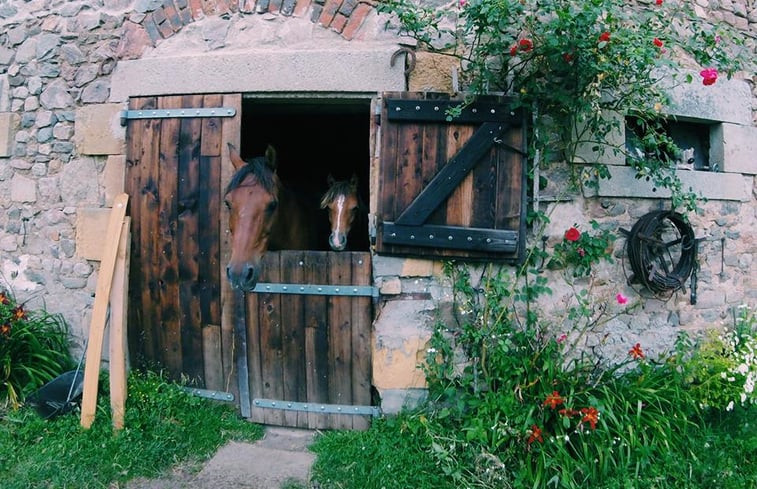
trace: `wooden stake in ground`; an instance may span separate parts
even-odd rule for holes
[[[128,201],[128,195],[124,193],[117,196],[114,200],[106,235],[98,278],[87,347],[80,423],[82,427],[86,429],[90,428],[95,416],[100,366],[105,326],[107,318],[108,305],[119,244],[121,234]]]
[[[111,308],[109,326],[109,361],[110,375],[109,375],[112,422],[114,430],[120,430],[124,427],[125,405],[127,394],[127,343],[126,332],[128,301],[128,285],[130,249],[130,217],[125,217],[119,243],[110,298]]]

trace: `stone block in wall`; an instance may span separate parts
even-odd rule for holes
[[[718,165],[722,172],[748,174],[753,175],[757,174],[757,127],[750,125],[744,125],[728,123],[723,123],[713,127],[710,134],[710,165]]]
[[[415,65],[409,75],[408,84],[410,91],[455,93],[452,84],[452,76],[453,70],[459,70],[459,60],[452,56],[421,51],[415,52]]]
[[[77,210],[76,231],[76,256],[84,259],[98,261],[101,259],[104,243],[103,237],[108,225],[111,210],[107,208],[80,208]]]
[[[752,124],[751,90],[747,82],[735,79],[727,80],[724,76],[719,78],[714,85],[704,86],[701,82],[701,76],[697,73],[691,73],[695,80],[691,83],[679,83],[670,91],[671,99],[671,104],[666,113],[675,116],[748,125]]]
[[[36,202],[37,198],[37,189],[35,180],[31,179],[19,174],[16,174],[11,181],[11,201],[14,202],[29,203]]]
[[[413,409],[417,407],[427,399],[428,393],[427,389],[378,389],[381,400],[381,409],[383,413],[388,415],[397,414],[404,409]]]
[[[373,349],[373,384],[379,389],[404,389],[425,387],[425,376],[418,366],[424,361],[427,346],[432,330],[434,305],[432,301],[424,300],[394,300],[384,303],[378,318],[374,324]]]
[[[125,128],[120,123],[120,113],[124,108],[122,104],[94,104],[81,107],[76,110],[74,139],[78,153],[85,155],[103,155],[124,154],[125,136]]]
[[[403,261],[400,276],[403,277],[429,277],[433,275],[433,260],[408,258]]]
[[[14,113],[4,112],[0,114],[0,157],[10,157],[13,153],[13,146],[14,134],[17,121],[17,117]]]
[[[585,124],[579,126],[573,131],[578,141],[585,141],[579,143],[577,147],[574,162],[579,163],[600,163],[608,165],[625,165],[625,155],[622,150],[625,145],[625,119],[623,115],[616,112],[608,112],[602,115],[604,119],[607,123],[612,125],[612,129],[601,139],[610,144],[601,144],[594,142],[600,138],[591,133],[591,131],[585,129]],[[612,148],[620,148],[616,155]],[[598,150],[594,150],[595,146]]]
[[[745,178],[741,174],[694,171],[678,171],[677,174],[685,189],[692,188],[694,192],[710,200],[725,200],[746,201],[750,200],[751,186],[745,183]],[[635,171],[632,167],[609,166],[608,169],[612,178],[599,180],[598,196],[603,197],[656,198],[670,198],[670,192],[663,188],[658,188],[644,179],[635,179]]]
[[[112,206],[114,198],[118,195],[124,192],[125,178],[125,173],[126,157],[123,155],[112,155],[107,158],[102,176],[102,184],[104,188],[105,202],[105,206]]]

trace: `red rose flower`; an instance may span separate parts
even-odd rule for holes
[[[655,0],[655,4],[658,6],[661,6],[663,4],[663,0]]]
[[[608,31],[604,31],[599,37],[599,41],[602,42],[609,42],[610,40],[610,32]]]
[[[565,233],[564,238],[569,241],[574,242],[578,240],[580,238],[581,234],[579,230],[574,227],[570,227]]]
[[[530,51],[533,47],[533,42],[529,39],[521,39],[518,44],[521,51]]]
[[[563,58],[566,63],[570,63],[572,62],[574,58],[572,54],[566,53],[562,55]]]
[[[716,82],[718,75],[717,69],[711,68],[701,70],[700,74],[703,78],[703,85],[707,86],[712,85]]]
[[[509,50],[511,56],[515,56],[517,53],[518,48],[517,44],[515,45],[514,45],[510,48],[510,52]]]
[[[664,44],[663,43],[660,39],[655,37],[653,41],[654,45],[658,47],[658,48],[662,48]]]

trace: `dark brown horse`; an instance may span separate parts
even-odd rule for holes
[[[313,213],[314,206],[307,206],[301,199],[282,184],[276,172],[277,165],[275,149],[269,145],[264,156],[254,158],[248,162],[243,160],[233,145],[229,143],[229,156],[236,170],[225,192],[225,203],[230,212],[229,225],[231,236],[231,257],[227,266],[227,275],[232,287],[251,292],[257,283],[261,258],[267,250],[296,249],[313,249],[316,244],[316,218]]]
[[[353,226],[361,222],[365,208],[358,193],[358,178],[354,173],[351,179],[337,181],[329,174],[328,179],[328,189],[321,199],[321,209],[327,209],[330,223],[330,234],[328,240],[330,247],[336,251],[342,251],[347,247],[349,234]]]

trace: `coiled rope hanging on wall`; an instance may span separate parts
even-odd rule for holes
[[[630,231],[624,231],[627,235],[626,247],[632,273],[628,280],[629,284],[639,283],[659,297],[669,298],[673,293],[683,288],[685,282],[696,266],[697,242],[692,228],[681,215],[672,211],[653,211],[641,217]]]

